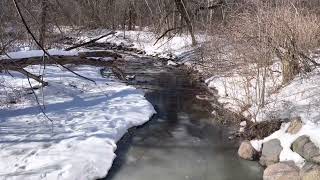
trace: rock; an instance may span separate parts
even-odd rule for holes
[[[304,154],[303,153],[303,148],[306,143],[310,142],[310,140],[308,136],[304,135],[299,137],[293,142],[293,145],[292,143],[291,148],[292,150],[300,155]]]
[[[262,151],[262,156],[260,157],[260,161],[259,161],[262,166],[268,166],[276,163],[279,162],[279,157],[282,150],[283,149],[279,140],[277,139],[273,139],[263,144]]]
[[[303,167],[300,172],[301,178],[303,180],[320,180],[320,166],[316,164],[310,163],[306,163]]]
[[[280,162],[282,163],[278,163],[268,166],[265,170],[263,176],[263,180],[300,180],[299,169],[294,163],[295,162]]]
[[[309,137],[304,135],[305,136],[301,136],[296,140],[294,141],[291,147],[293,151],[297,153],[305,159],[311,162],[320,164],[320,151],[318,147],[311,141]]]
[[[303,122],[302,122],[300,117],[297,117],[292,119],[289,127],[286,132],[292,134],[297,134],[301,129],[303,125]]]
[[[311,161],[313,157],[319,156],[320,154],[319,148],[312,142],[311,141],[307,143],[306,143],[303,148],[303,155],[302,153],[303,157],[307,160],[310,160]]]
[[[257,158],[258,154],[258,153],[251,144],[250,141],[243,141],[240,146],[238,151],[238,155],[242,158],[248,160],[255,160]]]
[[[320,164],[320,155],[316,155],[318,156],[312,157],[312,162],[319,164]]]

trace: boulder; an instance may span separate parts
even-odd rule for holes
[[[302,122],[300,117],[297,117],[292,119],[288,129],[287,128],[286,132],[292,134],[297,134],[301,129],[303,125],[303,122]]]
[[[295,162],[280,162],[282,163],[278,163],[268,166],[265,170],[263,176],[263,180],[300,180],[299,169],[294,163]]]
[[[320,166],[316,164],[312,163],[306,163],[303,167],[300,172],[301,178],[303,180],[320,180]]]
[[[302,154],[305,159],[311,161],[313,157],[316,157],[320,155],[320,153],[319,149],[314,143],[310,141],[311,142],[306,143],[303,148],[303,154]]]
[[[303,153],[303,149],[305,144],[309,142],[310,142],[310,140],[308,136],[304,135],[299,137],[293,142],[293,145],[292,143],[291,148],[292,150],[300,155],[304,154]]]
[[[296,140],[294,141],[291,147],[293,151],[297,153],[305,159],[310,162],[316,163],[320,164],[320,151],[318,147],[311,141],[309,137],[304,135],[305,136],[301,136]]]
[[[277,139],[273,139],[263,144],[262,151],[262,155],[261,155],[259,163],[263,166],[268,166],[276,163],[279,162],[279,157],[282,150],[283,149],[279,140]]]
[[[240,146],[238,151],[238,155],[242,158],[248,160],[255,160],[257,158],[258,154],[258,153],[251,144],[250,141],[243,141]]]
[[[320,155],[319,155],[312,157],[312,162],[319,164],[320,164]]]

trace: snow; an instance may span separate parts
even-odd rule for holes
[[[170,60],[167,62],[168,67],[169,66],[177,66],[178,64]]]
[[[221,76],[217,75],[210,78],[206,80],[209,88],[216,89],[218,93],[218,101],[226,108],[234,112],[242,114],[245,117],[253,121],[263,121],[268,119],[259,118],[261,109],[260,104],[262,97],[262,86],[263,76],[261,75],[257,76],[257,69],[255,65],[251,65],[237,71],[239,71],[227,76]],[[267,104],[271,103],[270,102],[269,96],[278,90],[281,85],[282,80],[280,72],[281,72],[281,66],[279,62],[275,62],[270,68],[267,75],[265,87],[266,87],[265,93],[264,97]]]
[[[163,58],[173,58],[178,56],[189,49],[191,49],[191,39],[188,35],[176,36],[169,39],[165,38],[161,39],[157,44],[153,44],[156,42],[158,36],[152,32],[140,31],[126,31],[125,33],[120,31],[115,36],[111,37],[107,37],[97,42],[112,42],[118,44],[116,45],[124,44],[128,45],[133,44],[133,48],[141,49],[145,51],[147,55],[153,56],[157,56]],[[199,40],[203,37],[200,36],[196,36]]]
[[[144,124],[155,112],[154,108],[144,97],[143,92],[132,87],[111,79],[101,78],[98,67],[84,66],[70,67],[76,72],[95,80],[96,84],[75,76],[71,73],[54,66],[46,66],[44,80],[50,83],[43,90],[43,97],[41,89],[35,90],[39,98],[40,103],[44,102],[46,115],[54,121],[52,123],[41,113],[29,88],[27,79],[23,76],[14,72],[10,72],[14,77],[2,73],[0,77],[0,151],[0,179],[22,179],[26,180],[53,179],[80,180],[102,178],[107,174],[115,157],[116,142],[132,127]],[[14,58],[38,56],[40,51],[12,53]],[[27,69],[36,74],[44,70],[38,66],[31,66]],[[12,94],[15,103],[6,100],[6,94]],[[55,51],[60,55],[72,55],[61,51]],[[32,80],[33,86],[38,83]],[[49,53],[55,54],[54,50]]]
[[[246,121],[242,121],[240,124],[240,126],[244,127],[247,126],[247,122]]]
[[[7,58],[15,59],[19,59],[35,57],[40,57],[44,55],[44,52],[41,50],[32,50],[28,51],[22,51],[6,53],[10,56],[9,57],[6,55],[0,55],[0,60],[3,59],[9,59]],[[51,49],[46,51],[53,56],[77,56],[78,54],[78,52],[76,51],[67,51],[56,49]]]
[[[181,56],[186,52],[195,48],[191,46],[192,42],[190,36],[185,34],[175,36],[170,38],[166,37],[162,38],[155,44],[159,35],[149,31],[142,31],[136,30],[138,31],[117,31],[114,35],[108,36],[97,41],[97,43],[113,43],[117,45],[123,45],[145,51],[147,56],[154,56],[162,58],[173,59],[177,58]],[[93,31],[87,32],[81,35],[80,37],[77,35],[78,42],[86,42],[90,40],[98,37],[102,34],[106,34],[110,31],[106,30],[95,30]],[[208,38],[203,34],[197,34],[196,38],[198,42],[205,42]]]
[[[273,94],[269,97],[268,103],[257,115],[257,119],[262,120],[274,116],[282,118],[301,117],[302,121],[306,123],[311,122],[318,124],[320,123],[320,93],[320,81],[319,83],[320,74],[318,70],[315,70],[307,75],[307,76],[295,78],[291,83],[280,90],[280,92]]]

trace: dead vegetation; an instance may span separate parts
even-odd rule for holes
[[[267,121],[254,123],[250,122],[249,123],[245,129],[245,131],[240,135],[245,139],[249,140],[260,139],[264,139],[264,138],[269,136],[280,129],[282,122],[278,120],[270,120],[272,121]]]
[[[203,73],[209,77],[213,76],[226,77],[225,84],[231,83],[235,88],[234,90],[241,89],[244,91],[247,97],[241,100],[230,92],[227,96],[237,102],[241,108],[241,113],[246,111],[249,107],[256,107],[257,111],[247,116],[251,119],[255,117],[257,112],[267,104],[266,98],[277,91],[280,88],[291,82],[297,75],[307,73],[320,65],[310,57],[311,52],[318,48],[320,40],[320,21],[319,11],[316,7],[317,1],[311,1],[293,0],[256,1],[244,0],[240,3],[231,5],[223,22],[211,29],[211,39],[204,49],[203,56],[198,64],[206,71]],[[229,91],[233,91],[231,87],[226,87]],[[274,66],[278,61],[280,65]]]

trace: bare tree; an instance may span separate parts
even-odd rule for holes
[[[184,19],[185,22],[191,37],[192,41],[192,45],[196,46],[195,45],[197,44],[196,39],[194,34],[194,30],[192,22],[189,14],[186,7],[186,2],[183,0],[175,0],[175,3],[178,10],[181,15],[182,19]]]

